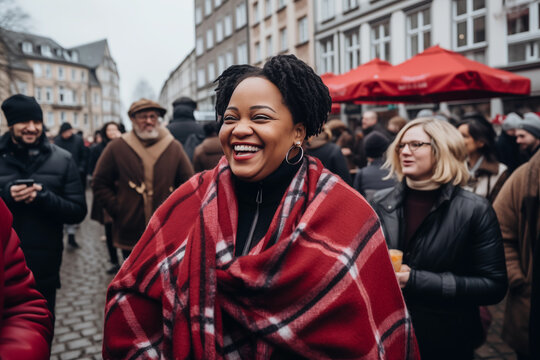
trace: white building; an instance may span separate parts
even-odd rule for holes
[[[321,74],[326,72],[343,73],[376,57],[390,62],[395,65],[400,63],[429,47],[437,44],[490,66],[513,72],[531,78],[531,96],[526,98],[510,98],[456,102],[447,104],[452,112],[477,110],[491,116],[512,111],[540,111],[540,105],[540,3],[532,0],[321,0],[315,0],[315,54],[317,71]],[[407,106],[408,114],[412,117],[420,106]]]

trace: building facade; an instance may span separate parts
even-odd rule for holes
[[[396,65],[436,44],[493,67],[504,69],[530,78],[532,82],[531,96],[527,98],[511,98],[455,102],[441,105],[459,115],[466,111],[480,111],[489,116],[516,111],[540,111],[540,4],[533,0],[334,0],[315,0],[314,16],[316,69],[319,74],[327,72],[343,73],[375,58],[386,60]],[[407,106],[409,116],[414,115],[419,107]]]
[[[14,94],[19,93],[35,97],[42,107],[45,126],[50,134],[55,135],[58,131],[60,124],[64,122],[69,122],[78,130],[82,130],[85,135],[89,135],[101,127],[103,120],[102,84],[97,79],[94,69],[81,61],[81,53],[76,48],[66,49],[50,38],[31,34],[0,29],[0,46],[4,45],[5,53],[4,60],[0,55],[0,67],[0,78],[5,78],[8,82],[0,81],[0,101]],[[7,131],[5,119],[1,119],[2,132]]]
[[[270,57],[279,54],[294,54],[314,68],[315,62],[314,41],[313,1],[303,0],[248,0],[249,12],[249,36],[251,63],[258,66],[263,65],[264,61]]]
[[[173,110],[172,103],[177,99],[183,96],[193,99],[197,99],[197,90],[195,56],[195,50],[192,50],[176,68],[172,71],[162,87],[159,97],[160,104],[166,108],[167,112],[164,117],[165,122],[170,122],[173,116]]]
[[[215,97],[214,91],[215,87],[214,80],[228,67],[234,64],[244,64],[249,63],[249,54],[247,0],[195,0],[195,47],[196,81],[198,110],[205,112],[214,111]]]

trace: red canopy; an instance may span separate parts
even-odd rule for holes
[[[370,89],[366,85],[369,81],[377,78],[381,72],[391,67],[393,65],[385,61],[376,58],[366,63],[361,65],[350,71],[340,75],[335,75],[331,73],[326,73],[320,76],[328,88],[333,102],[348,102],[357,101],[370,96]]]
[[[483,64],[469,59],[457,53],[442,48],[438,46],[434,46],[400,64],[387,69],[376,79],[373,79],[371,84],[363,84],[371,89],[370,95],[372,100],[377,101],[416,102],[435,102],[479,98],[486,98],[513,95],[528,95],[530,91],[530,79],[505,71],[487,66]]]

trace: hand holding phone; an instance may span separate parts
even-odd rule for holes
[[[21,185],[32,186],[34,184],[34,180],[32,179],[18,179],[13,182],[13,185]]]
[[[19,179],[14,181],[12,186],[10,188],[10,192],[12,197],[14,201],[19,202],[24,201],[26,204],[34,200],[37,194],[33,179]]]

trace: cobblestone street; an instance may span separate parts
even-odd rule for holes
[[[101,225],[87,218],[81,225],[77,235],[77,240],[82,248],[76,250],[66,247],[64,254],[61,272],[62,287],[57,294],[56,312],[57,316],[51,358],[53,360],[86,359],[101,359],[102,335],[104,309],[106,289],[113,276],[105,274],[109,264],[105,242],[100,240],[103,230]],[[493,321],[486,344],[477,350],[475,360],[516,360],[515,354],[500,338],[504,307],[502,303],[490,308],[493,317]]]

